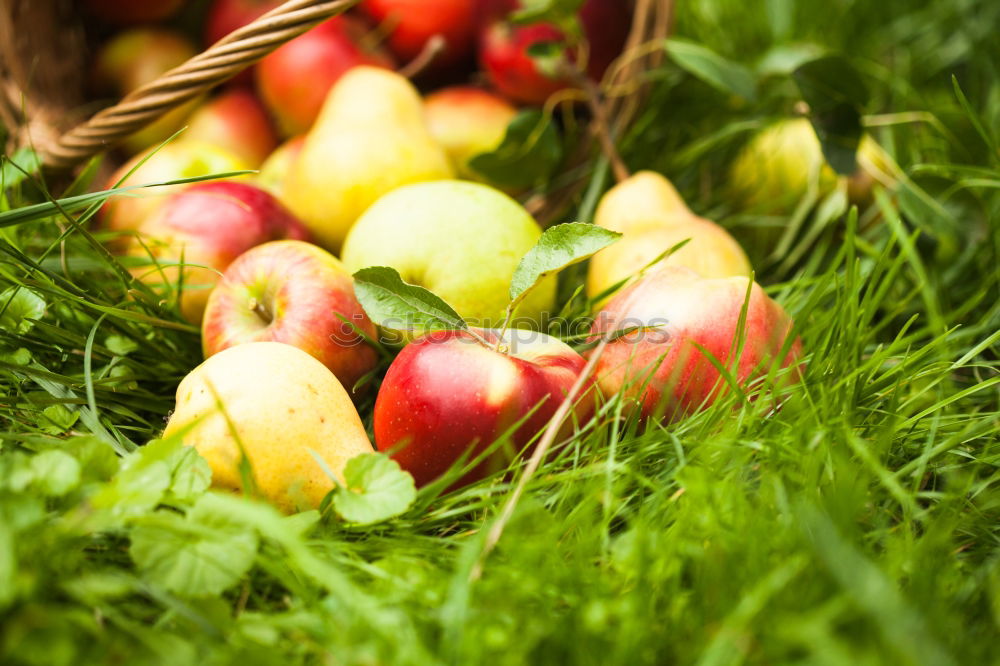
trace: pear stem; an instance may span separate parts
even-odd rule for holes
[[[398,70],[398,74],[406,78],[411,79],[420,73],[425,69],[443,52],[447,45],[445,38],[440,34],[435,34],[427,41],[419,54],[412,60]]]

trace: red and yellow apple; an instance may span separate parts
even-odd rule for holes
[[[113,96],[115,102],[136,89],[152,81],[164,73],[182,64],[197,53],[194,45],[181,34],[164,28],[143,27],[130,29],[119,33],[100,48],[95,58],[94,83],[100,92]],[[199,99],[194,99],[173,108],[148,125],[129,136],[122,143],[128,151],[135,153],[167,139],[183,126],[185,120],[199,103]]]
[[[181,137],[182,141],[199,141],[215,145],[228,151],[253,168],[259,167],[275,148],[278,142],[274,129],[265,109],[252,92],[242,88],[232,88],[221,93],[198,108],[189,119],[187,129]]]
[[[377,353],[357,332],[375,338],[376,330],[355,297],[352,276],[335,257],[317,246],[298,240],[280,240],[262,244],[247,251],[230,264],[209,297],[202,323],[202,343],[206,358],[235,345],[263,341],[283,342],[302,349],[323,363],[351,394],[357,382],[377,365]]]
[[[121,181],[121,187],[134,186],[246,170],[252,167],[236,156],[216,146],[196,141],[175,141],[162,147],[149,157],[152,149],[135,156],[116,171],[105,185],[106,189],[110,189]],[[135,190],[123,195],[110,197],[100,211],[100,221],[105,228],[118,232],[136,231],[163,203],[170,196],[191,185],[172,185]]]
[[[140,227],[139,236],[131,246],[129,254],[137,257],[153,257],[160,267],[145,266],[139,269],[143,280],[154,285],[164,283],[173,289],[183,278],[183,289],[179,296],[181,314],[192,323],[200,323],[211,290],[219,280],[220,273],[240,255],[253,247],[269,241],[288,238],[304,240],[310,237],[304,226],[270,194],[249,184],[232,182],[208,182],[196,184],[170,196]]]
[[[517,109],[500,96],[486,90],[470,86],[454,86],[433,92],[424,98],[424,112],[427,125],[433,137],[446,151],[457,173],[464,178],[480,179],[469,165],[470,160],[477,155],[495,150],[503,141],[508,125],[517,113]]]
[[[782,307],[766,295],[762,288],[745,277],[706,279],[686,267],[665,266],[647,275],[612,298],[596,316],[591,332],[598,335],[632,331],[608,343],[597,362],[596,371],[599,385],[606,396],[622,394],[646,417],[676,419],[708,406],[729,391],[729,386],[706,354],[710,355],[730,371],[741,386],[768,373],[775,364],[785,367],[796,365],[784,378],[798,379],[800,368],[796,363],[801,353],[800,340],[788,341],[794,322]],[[742,331],[739,326],[741,313],[746,301],[746,316]],[[743,344],[737,359],[737,345],[742,336]]]
[[[505,468],[514,455],[534,440],[560,406],[586,365],[586,360],[566,344],[543,333],[511,329],[504,334],[501,350],[485,345],[465,331],[439,331],[422,336],[405,347],[390,366],[377,397],[374,413],[375,438],[378,449],[389,453],[422,487],[443,475],[465,455],[468,462],[487,451],[494,442],[515,427],[506,446],[500,446],[459,480],[463,485]],[[563,426],[566,435],[592,415],[596,397],[591,382],[582,393],[571,417]],[[491,346],[500,340],[497,330],[478,330]]]
[[[457,62],[469,53],[473,42],[475,27],[476,0],[364,0],[359,8],[376,21],[389,29],[388,44],[393,53],[402,61],[414,60],[421,53],[429,40],[439,34],[444,40],[444,47],[431,63],[431,67],[443,67]]]
[[[306,33],[286,43],[260,61],[255,69],[256,86],[262,100],[276,120],[279,128],[287,136],[306,133],[314,123],[332,86],[347,70],[359,65],[370,65],[391,69],[394,65],[393,59],[383,50],[363,47],[362,40],[369,28],[356,17],[340,15],[326,21]]]

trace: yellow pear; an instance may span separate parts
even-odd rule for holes
[[[342,472],[349,458],[374,451],[353,402],[331,371],[309,354],[293,346],[275,342],[257,342],[238,345],[211,356],[183,379],[177,390],[175,408],[163,436],[181,435],[185,444],[194,446],[210,465],[214,486],[234,490],[242,489],[241,463],[246,457],[257,491],[284,511],[317,507],[334,485],[320,461],[343,483]]]
[[[313,232],[321,245],[336,253],[353,223],[380,196],[404,184],[452,177],[452,170],[445,152],[433,139],[425,123],[422,101],[413,85],[399,74],[378,67],[360,66],[351,69],[334,85],[288,174],[282,199]]]
[[[690,268],[706,278],[719,278],[750,275],[752,268],[740,244],[720,225],[694,214],[668,179],[656,172],[640,171],[615,186],[602,197],[595,214],[595,224],[622,233],[621,239],[599,252],[591,259],[587,279],[587,296],[594,298],[623,280],[636,274],[665,251],[686,240],[686,244],[660,263]]]

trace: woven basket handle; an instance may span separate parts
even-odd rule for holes
[[[50,169],[67,169],[96,154],[112,147],[124,138],[153,121],[172,108],[205,92],[235,75],[284,43],[305,32],[323,20],[339,14],[356,4],[359,0],[290,0],[249,24],[233,32],[200,54],[127,95],[121,102],[99,112],[87,121],[70,130],[40,151],[43,164]]]

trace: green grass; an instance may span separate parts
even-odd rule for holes
[[[810,213],[782,259],[762,264],[758,277],[795,318],[807,354],[803,384],[785,389],[779,411],[763,400],[738,405],[735,396],[681,422],[641,430],[619,419],[620,401],[610,398],[593,424],[553,452],[532,480],[501,540],[475,577],[487,530],[496,518],[521,470],[440,497],[424,492],[407,514],[373,527],[349,526],[328,513],[287,519],[250,500],[205,494],[203,468],[168,443],[117,458],[160,434],[178,380],[201,359],[196,331],[181,323],[174,306],[132,280],[103,250],[86,208],[23,211],[46,197],[5,165],[5,206],[21,212],[0,214],[0,660],[12,664],[168,663],[243,664],[979,664],[1000,663],[1000,120],[1000,49],[994,35],[1000,7],[989,0],[847,2],[705,0],[679,3],[677,34],[748,65],[776,44],[810,42],[848,55],[873,90],[866,122],[910,177],[906,184],[854,215]],[[746,241],[753,222],[726,199],[726,166],[753,126],[794,106],[796,92],[780,81],[763,82],[757,102],[732,98],[668,64],[657,73],[653,99],[621,145],[631,168],[656,167],[676,181],[699,213],[716,218]],[[594,201],[585,197],[567,217],[589,218]]]

